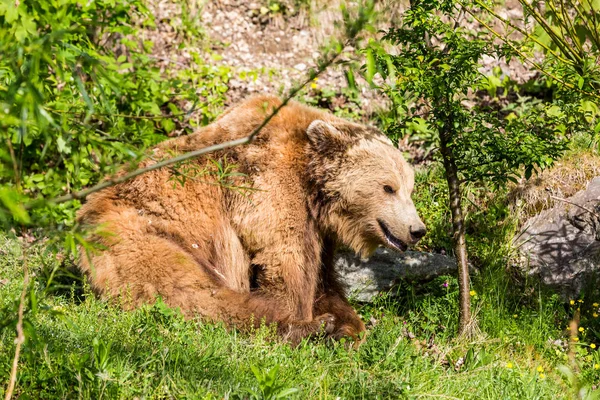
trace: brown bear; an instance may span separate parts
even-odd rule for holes
[[[252,143],[213,153],[175,167],[164,167],[91,195],[78,213],[78,221],[85,226],[98,226],[87,238],[102,250],[82,251],[78,266],[87,274],[94,290],[104,297],[124,299],[127,307],[154,300],[158,295],[170,306],[179,307],[186,316],[198,316],[210,321],[223,321],[228,325],[246,329],[264,322],[277,323],[277,332],[292,343],[316,334],[326,334],[334,338],[348,337],[356,339],[365,331],[365,325],[346,299],[332,262],[336,246],[343,245],[366,257],[381,245],[402,251],[419,240],[427,232],[411,200],[414,181],[413,171],[389,139],[376,129],[351,122],[291,101],[261,130]],[[194,134],[173,139],[160,144],[142,165],[149,165],[165,158],[249,135],[281,101],[275,97],[262,96],[249,99]]]

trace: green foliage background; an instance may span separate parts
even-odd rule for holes
[[[0,199],[4,206],[0,208],[0,220],[8,223],[13,215],[19,222],[36,226],[52,224],[71,227],[78,202],[73,202],[49,208],[40,208],[29,217],[19,203],[25,199],[52,198],[68,191],[76,191],[99,180],[125,162],[135,160],[147,148],[163,140],[173,131],[188,132],[198,126],[209,123],[222,108],[230,72],[228,67],[208,65],[199,54],[193,54],[194,67],[181,71],[161,69],[152,53],[153,41],[144,39],[142,29],[151,30],[156,26],[152,14],[143,1],[34,1],[22,1],[17,8],[11,0],[0,3],[0,128],[3,144],[0,148]]]

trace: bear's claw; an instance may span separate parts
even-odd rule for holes
[[[335,323],[336,319],[334,315],[332,314],[327,313],[319,316],[314,319],[319,322],[319,326],[323,329],[324,333],[329,334],[333,333],[335,330]]]

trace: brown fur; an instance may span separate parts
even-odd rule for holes
[[[253,143],[198,158],[178,170],[192,172],[183,186],[173,181],[174,168],[163,168],[91,195],[78,214],[79,221],[88,226],[99,226],[88,239],[104,247],[103,251],[93,251],[80,258],[79,265],[88,276],[94,289],[104,297],[113,298],[125,295],[131,306],[153,300],[159,294],[169,306],[180,307],[188,317],[197,314],[204,318],[243,328],[258,324],[261,320],[278,325],[278,332],[294,343],[323,329],[336,339],[345,336],[356,338],[366,327],[347,301],[332,265],[336,245],[345,244],[366,257],[380,244],[396,247],[389,239],[390,234],[405,243],[415,243],[425,230],[410,199],[413,183],[412,171],[388,139],[374,129],[344,121],[327,113],[291,102],[259,134]],[[163,142],[143,165],[149,165],[159,159],[248,135],[281,100],[264,96],[253,98],[228,111],[212,124],[191,135]],[[244,176],[216,179],[215,165],[211,159],[235,165]],[[234,179],[237,186],[251,186],[253,190],[245,192],[222,183]],[[383,185],[389,185],[395,192],[385,193]],[[193,173],[193,167],[204,174]]]

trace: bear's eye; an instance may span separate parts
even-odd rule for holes
[[[395,193],[394,189],[390,186],[389,185],[385,185],[384,188],[384,190],[386,193],[393,194]]]

